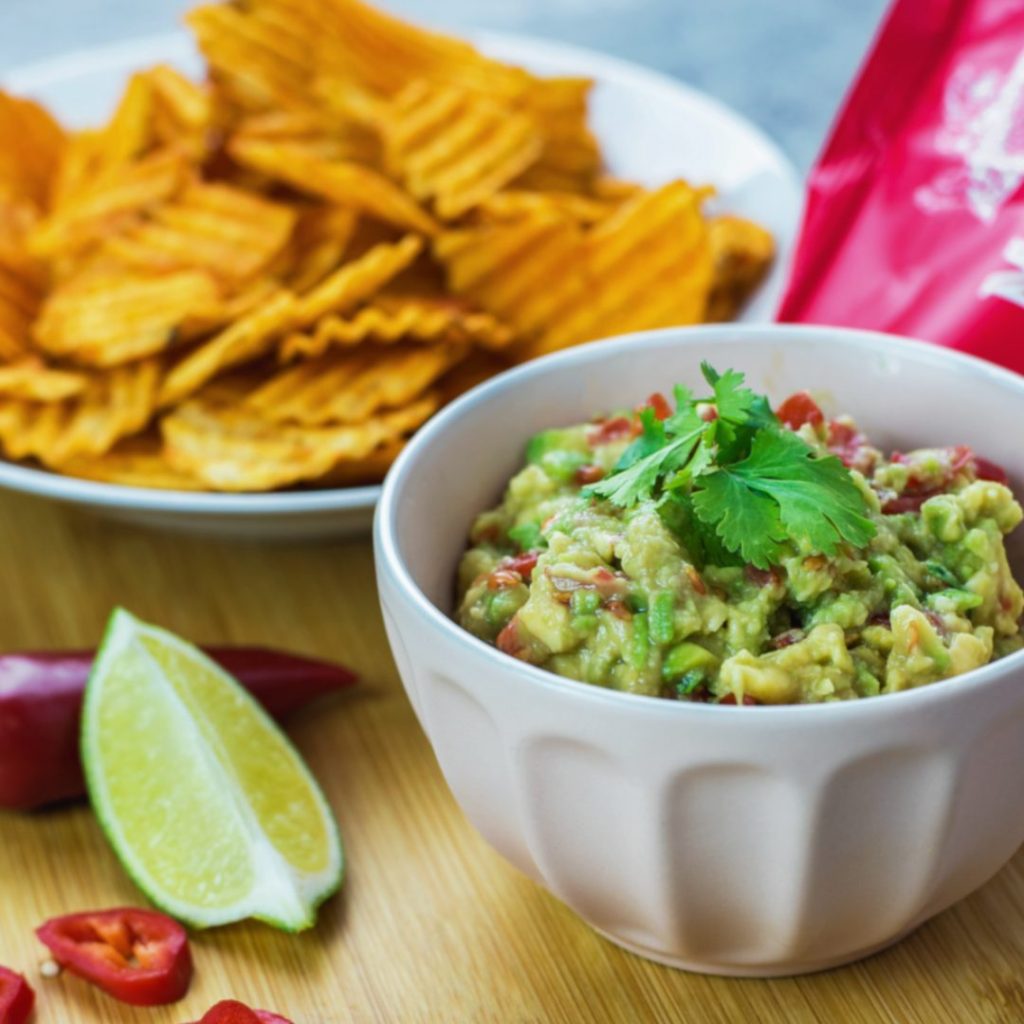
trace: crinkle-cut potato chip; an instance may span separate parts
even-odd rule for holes
[[[155,100],[152,81],[146,72],[140,72],[132,75],[113,115],[102,132],[98,141],[93,172],[98,177],[114,169],[131,163],[144,156],[152,147],[154,140],[154,126]]]
[[[491,315],[475,310],[458,300],[453,299],[383,297],[347,318],[332,315],[321,319],[309,334],[295,333],[288,336],[281,342],[279,350],[282,361],[316,358],[333,348],[351,348],[367,341],[376,344],[394,344],[400,342],[430,343],[464,341],[489,349],[501,349],[510,344],[514,338],[512,331]]]
[[[301,145],[303,149],[329,161],[350,161],[378,168],[381,163],[381,145],[378,133],[359,120],[330,116],[319,110],[280,110],[247,115],[234,126],[232,138],[241,142],[287,143]]]
[[[242,318],[269,300],[281,290],[277,280],[261,277],[234,294],[207,308],[191,312],[176,330],[177,340],[182,346],[203,339]]]
[[[483,56],[466,42],[412,25],[358,0],[327,0],[321,4],[297,3],[292,0],[256,0],[253,6],[266,10],[303,8],[315,16],[315,24],[309,35],[314,62],[323,74],[353,80],[368,90],[388,96],[397,93],[412,79],[423,78],[445,81],[497,95],[516,97],[524,93],[534,79],[526,72]]]
[[[38,313],[43,294],[43,283],[39,267],[19,249],[5,244],[0,244],[0,362],[10,362],[28,354],[31,348],[31,327]]]
[[[519,220],[537,215],[553,214],[563,216],[582,225],[597,224],[616,210],[622,200],[605,200],[591,196],[559,191],[541,192],[509,189],[498,193],[485,200],[476,209],[482,221],[506,222]]]
[[[540,334],[565,309],[584,304],[588,301],[584,271],[584,235],[579,225],[558,212],[548,211],[529,215],[512,222],[487,224],[445,232],[434,241],[434,255],[446,269],[449,288],[512,326],[516,333],[524,338]]]
[[[307,208],[301,212],[291,243],[295,256],[285,278],[289,288],[299,294],[312,290],[340,265],[348,250],[356,229],[357,218],[352,210],[332,205],[318,205]]]
[[[232,103],[244,111],[304,107],[310,73],[310,40],[297,23],[289,19],[283,4],[278,7],[283,17],[274,18],[274,13],[264,4],[242,6],[233,4],[217,3],[192,9],[185,17],[193,31],[217,88],[228,96]]]
[[[58,203],[30,234],[29,247],[34,254],[42,258],[67,255],[114,230],[131,215],[139,214],[169,199],[184,183],[190,171],[187,156],[178,150],[164,149],[133,163],[115,167],[100,175],[80,181],[65,202]]]
[[[17,362],[0,366],[0,396],[44,403],[61,401],[79,394],[88,386],[89,378],[85,373],[49,366],[35,356],[28,356]]]
[[[225,491],[266,491],[321,478],[341,462],[362,460],[378,448],[402,438],[428,418],[437,408],[437,397],[429,395],[398,411],[385,413],[358,424],[328,427],[313,427],[269,421],[256,409],[221,405],[196,398],[185,403],[163,418],[161,428],[172,465],[199,478],[211,489]]]
[[[469,346],[461,342],[446,345],[364,350],[340,354],[333,353],[294,366],[281,372],[246,398],[245,404],[272,422],[316,425],[362,422],[382,409],[399,407],[413,400],[468,354]]]
[[[33,457],[49,467],[59,469],[64,462],[78,456],[97,456],[106,452],[120,439],[142,431],[152,418],[161,370],[159,360],[143,360],[92,376],[87,386],[80,394],[61,402],[40,403],[14,398],[0,398],[0,443],[9,458],[18,459]]]
[[[0,200],[25,200],[39,210],[45,209],[49,202],[52,183],[66,143],[66,136],[62,128],[46,110],[31,100],[18,98],[0,91]]]
[[[266,142],[235,137],[229,144],[229,154],[243,166],[259,171],[304,193],[354,208],[398,226],[430,235],[438,230],[436,222],[412,199],[396,185],[374,170],[350,161],[333,161],[325,159],[303,144]]]
[[[713,260],[714,272],[706,319],[715,322],[733,319],[766,275],[775,257],[775,244],[771,233],[756,223],[737,216],[723,215],[711,219],[708,223],[709,242]]]
[[[407,235],[394,244],[383,243],[376,246],[357,259],[343,265],[297,302],[294,322],[296,327],[306,328],[329,313],[343,314],[374,295],[402,270],[410,265],[423,248],[422,240],[414,235]]]
[[[159,398],[160,407],[169,407],[188,397],[217,375],[231,368],[261,357],[270,351],[277,337],[292,326],[295,320],[296,298],[290,291],[278,289],[239,319],[235,321],[184,357],[167,375],[163,382]]]
[[[365,456],[359,459],[351,459],[338,463],[322,476],[312,481],[306,481],[320,487],[350,487],[380,483],[407,443],[405,440],[395,440],[381,445]]]
[[[60,472],[86,480],[123,486],[182,491],[203,491],[207,487],[194,475],[173,465],[169,459],[159,436],[144,435],[126,439],[113,446],[109,451],[99,455],[77,455],[61,463]]]
[[[421,80],[409,83],[390,103],[381,125],[387,167],[419,202],[433,202],[437,215],[445,221],[458,218],[508,184],[539,158],[545,142],[533,117],[472,91]]]
[[[198,163],[208,154],[210,147],[210,136],[214,123],[213,100],[207,88],[192,81],[168,65],[157,65],[146,73],[153,90],[154,100],[154,138],[158,145],[176,145],[185,149],[191,160]]]
[[[703,319],[713,270],[707,227],[700,210],[707,193],[680,181],[636,197],[588,233],[584,245],[583,271],[586,283],[584,299],[560,310],[539,339],[523,346],[519,354],[527,359],[584,341],[649,328],[696,323]]]
[[[168,349],[177,339],[176,329],[190,317],[216,308],[220,299],[219,289],[208,273],[187,270],[156,277],[134,276],[104,276],[69,282],[53,291],[45,302],[34,330],[34,338],[40,349],[49,354],[90,366],[109,367],[145,357]]]
[[[107,239],[99,253],[133,271],[159,274],[184,269],[202,270],[232,286],[248,281],[265,270],[286,248],[296,223],[297,213],[292,208],[254,195],[229,185],[197,183],[186,188],[178,198],[153,210],[144,220]]]

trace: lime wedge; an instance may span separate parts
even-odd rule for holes
[[[113,614],[89,679],[83,711],[82,754],[91,802],[115,852],[136,884],[158,908],[199,929],[253,917],[292,932],[314,924],[316,908],[341,885],[344,860],[336,823],[320,789],[291,743],[244,689],[194,646],[119,609]]]

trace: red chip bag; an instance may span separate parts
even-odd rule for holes
[[[972,353],[1024,373],[1024,3],[1013,0],[895,0],[811,174],[801,236],[778,319],[874,328],[914,336]]]

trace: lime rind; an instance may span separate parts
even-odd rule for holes
[[[125,610],[117,609],[112,615],[92,670],[83,705],[81,746],[84,771],[91,800],[98,819],[112,847],[129,876],[155,906],[191,926],[202,929],[254,917],[282,930],[298,932],[314,925],[318,907],[341,887],[345,864],[338,826],[324,795],[289,739],[280,731],[260,705],[226,673],[199,650],[165,630],[141,622]],[[224,761],[208,748],[209,738],[197,735],[198,756],[207,758],[206,767],[211,775],[220,775],[224,788],[233,794],[234,808],[249,840],[246,852],[250,856],[254,883],[246,897],[221,907],[200,906],[170,895],[159,879],[154,878],[128,840],[109,795],[106,768],[99,746],[98,720],[104,694],[103,685],[117,661],[132,646],[152,663],[151,679],[161,679],[161,698],[178,703],[181,716],[195,723],[193,717],[165,677],[164,670],[146,650],[143,638],[148,638],[205,667],[226,686],[232,687],[247,711],[291,754],[294,764],[318,810],[327,840],[327,864],[322,871],[312,874],[296,871],[263,831],[240,786],[225,769]]]

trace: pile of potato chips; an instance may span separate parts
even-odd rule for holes
[[[454,395],[512,363],[595,338],[633,330],[732,317],[760,281],[774,254],[770,234],[735,217],[706,218],[701,209],[709,191],[678,180],[653,191],[605,176],[598,145],[587,126],[588,80],[538,77],[485,57],[463,42],[415,28],[353,0],[238,0],[199,8],[188,17],[209,70],[202,85],[163,65],[133,76],[110,122],[101,129],[67,134],[39,105],[0,94],[0,443],[6,456],[88,479],[150,487],[254,492],[298,485],[345,486],[379,479],[412,431]]]

